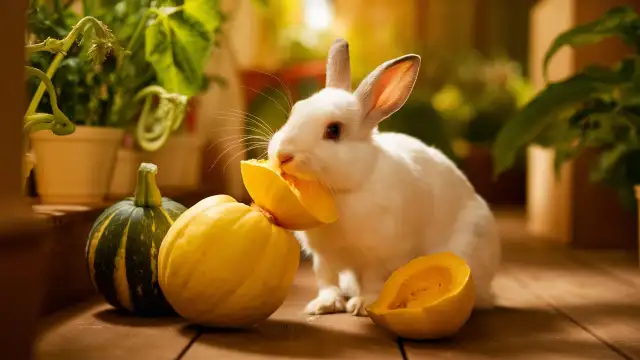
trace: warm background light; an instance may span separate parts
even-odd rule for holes
[[[304,17],[306,25],[310,28],[314,30],[324,30],[330,27],[333,19],[332,9],[330,7],[329,0],[304,0]]]

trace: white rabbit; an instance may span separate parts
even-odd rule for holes
[[[383,283],[394,270],[420,255],[449,250],[462,257],[470,266],[476,287],[476,308],[491,308],[494,303],[492,281],[500,262],[501,249],[495,220],[488,206],[453,162],[439,151],[410,136],[397,133],[378,133],[377,124],[399,109],[410,95],[418,74],[421,58],[417,55],[410,54],[385,62],[368,75],[352,94],[351,89],[349,50],[346,40],[337,39],[330,48],[327,64],[326,88],[295,104],[285,125],[275,133],[269,143],[268,156],[279,163],[285,173],[295,177],[318,179],[335,192],[339,218],[336,222],[296,234],[304,250],[312,256],[319,295],[304,308],[307,314],[322,314],[345,311],[355,315],[366,315],[365,307],[377,297]]]

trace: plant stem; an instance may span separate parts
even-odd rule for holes
[[[150,110],[153,102],[153,96],[155,95],[159,96],[164,89],[156,85],[151,85],[141,90],[135,97],[135,101],[137,101],[144,98],[145,100],[142,111],[138,119],[137,125],[135,130],[137,142],[143,150],[151,152],[159,149],[167,140],[170,134],[171,127],[169,123],[164,126],[155,126],[151,132],[147,132],[147,126],[152,125],[155,120],[155,112]]]
[[[46,74],[49,79],[51,79],[68,51],[73,44],[80,33],[85,30],[86,27],[92,25],[99,24],[98,20],[92,17],[85,17],[78,22],[72,29],[68,35],[62,40],[61,52],[56,55],[49,67]],[[41,82],[28,108],[26,115],[30,115],[34,114],[44,93],[46,85]]]
[[[151,85],[144,88],[137,93],[134,98],[134,101],[138,101],[145,97],[149,95],[165,95],[169,93],[162,87],[158,85]]]
[[[52,128],[52,124],[56,121],[54,115],[50,114],[36,113],[37,114],[30,115],[25,118],[25,122],[24,129],[26,133],[33,132],[43,130],[47,130]]]
[[[89,5],[90,0],[82,0],[82,7],[83,15],[86,16],[90,15],[92,12],[92,8],[90,4]]]
[[[107,119],[113,119],[120,111],[123,88],[120,84],[121,80],[121,71],[125,58],[125,53],[132,53],[140,38],[149,16],[152,12],[151,9],[148,9],[143,15],[136,28],[127,46],[127,50],[120,53],[116,60],[116,66],[114,83],[115,85],[116,91],[113,96],[115,105],[108,110]]]
[[[137,178],[137,182],[134,195],[134,205],[138,207],[160,207],[162,204],[162,196],[156,182],[157,167],[155,164],[147,163],[141,163],[138,170]]]
[[[55,39],[48,38],[43,41],[39,43],[27,45],[25,48],[26,52],[27,60],[31,54],[36,52],[47,51],[53,53],[64,53],[62,49],[63,49],[63,42]],[[62,54],[65,55],[67,54]]]
[[[170,93],[158,85],[150,85],[139,91],[134,97],[134,101],[145,100],[141,114],[139,116],[136,128],[136,140],[142,149],[149,152],[156,151],[165,144],[172,131],[175,131],[184,118],[186,106],[186,97],[178,94]],[[159,97],[159,104],[155,110],[150,110],[154,95]]]
[[[152,13],[150,9],[145,12],[140,21],[128,45],[128,49],[129,51],[133,51],[135,46],[140,38],[142,32],[150,14]]]
[[[52,109],[54,120],[52,123],[52,131],[58,135],[64,135],[72,133],[75,129],[75,124],[71,122],[65,114],[59,109],[57,101],[57,96],[53,85],[50,78],[42,71],[36,68],[27,66],[25,69],[27,76],[37,76],[41,81],[42,86],[46,89],[49,94],[51,107]],[[33,124],[31,122],[40,118],[39,122],[42,123],[42,117],[34,118],[34,113],[25,115],[25,127],[32,128]]]

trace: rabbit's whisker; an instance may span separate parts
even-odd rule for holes
[[[267,134],[266,132],[261,129],[247,125],[243,125],[241,126],[237,126],[219,127],[211,130],[212,132],[214,131],[229,130],[238,130],[242,129],[244,134],[245,133],[247,129],[248,130],[252,131],[258,134],[263,136],[267,139],[270,139],[272,135]],[[226,119],[227,118],[223,117],[216,116],[216,118],[222,119]]]
[[[264,96],[271,100],[285,115],[286,116],[288,116],[288,111],[281,106],[281,104],[272,97],[260,91],[247,86],[241,85],[240,86],[256,93]]]
[[[252,122],[263,129],[267,134],[273,135],[273,131],[268,124],[268,123],[257,116],[248,112],[234,109],[229,109],[229,111],[218,111],[214,113],[223,115],[232,116],[230,119],[235,120],[241,117],[245,122],[247,121]]]
[[[225,172],[226,168],[234,158],[235,158],[239,155],[243,155],[247,153],[249,151],[258,148],[262,147],[262,145],[260,144],[255,144],[253,145],[248,147],[232,156],[233,157],[229,158],[226,164],[223,168],[223,173]]]
[[[287,92],[287,96],[286,96],[281,92],[280,92],[287,100],[290,106],[290,108],[293,107],[293,98],[292,94],[290,90],[282,80],[276,76],[275,75],[264,72],[257,70],[250,70],[254,72],[255,72],[272,77],[273,78],[279,82],[283,89]]]
[[[223,155],[231,150],[236,149],[239,147],[244,147],[246,144],[242,142],[238,142],[230,146],[225,150],[221,152],[210,167],[209,170],[210,172],[217,163],[223,156]],[[252,143],[249,145],[253,146],[257,146],[258,145]],[[264,144],[260,143],[262,144],[257,144],[260,146],[264,146]]]
[[[238,143],[246,140],[250,140],[253,139],[258,140],[268,145],[268,139],[266,139],[262,137],[254,135],[233,135],[219,139],[216,141],[212,143],[207,147],[207,151],[214,147],[217,144],[223,141],[229,141],[228,145]]]

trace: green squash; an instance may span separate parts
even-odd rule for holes
[[[108,303],[117,308],[125,309],[135,314],[153,316],[173,313],[158,284],[157,258],[161,243],[172,224],[186,210],[184,206],[168,198],[163,198],[156,184],[155,178],[157,171],[157,165],[142,162],[139,168],[137,182],[134,197],[127,198],[107,208],[96,220],[90,233],[86,247],[85,258],[91,279],[95,287]]]

